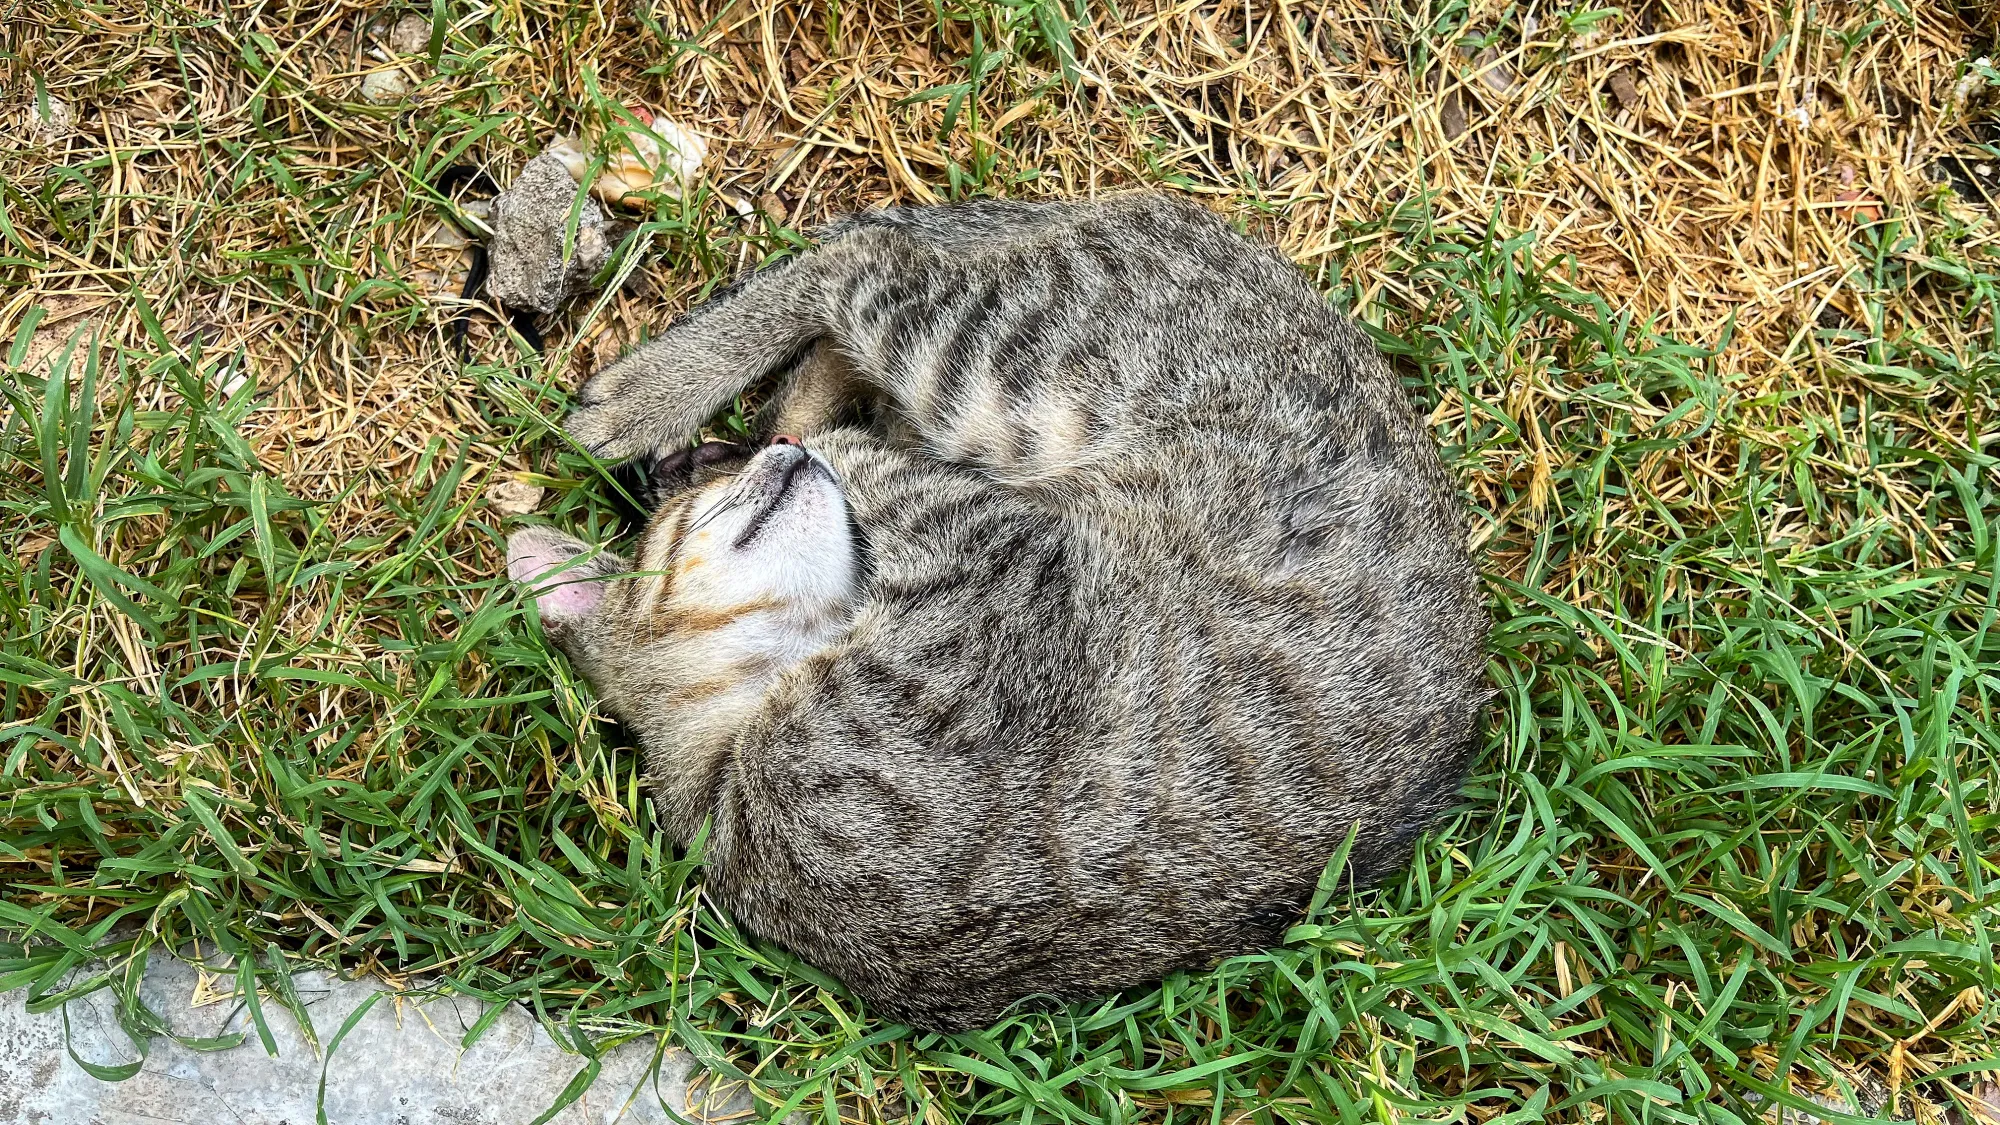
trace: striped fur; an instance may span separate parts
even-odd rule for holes
[[[516,577],[544,587],[543,621],[642,742],[669,829],[685,840],[709,820],[709,891],[746,927],[838,975],[882,1013],[934,1029],[978,1025],[1028,996],[1092,996],[1277,941],[1351,829],[1351,874],[1366,883],[1399,866],[1413,836],[1454,800],[1481,704],[1486,616],[1477,595],[1456,492],[1397,381],[1367,341],[1284,261],[1190,204],[1143,194],[1094,205],[976,204],[867,213],[834,224],[795,262],[753,274],[587,384],[568,427],[607,458],[658,458],[749,384],[790,369],[775,414],[829,471],[829,498],[772,517],[791,558],[709,552],[735,584],[644,596],[654,578],[542,531],[510,549]],[[677,481],[641,547],[641,564],[686,557],[688,515],[803,454],[775,445],[705,481]],[[573,557],[604,593],[563,599],[546,562]],[[747,691],[711,690],[717,668],[740,668]],[[672,626],[699,613],[723,625],[694,636]],[[770,601],[755,631],[730,606]]]

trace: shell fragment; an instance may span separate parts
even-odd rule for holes
[[[663,115],[655,114],[641,107],[628,107],[643,128],[628,127],[620,131],[597,179],[591,185],[592,194],[608,205],[640,205],[639,193],[661,189],[683,198],[698,179],[707,148],[706,140]],[[549,151],[560,159],[578,183],[588,174],[593,145],[567,135],[554,143]]]

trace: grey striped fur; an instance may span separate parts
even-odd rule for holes
[[[542,596],[543,622],[640,742],[668,830],[685,841],[709,821],[708,890],[745,927],[840,977],[878,1013],[932,1029],[977,1026],[1027,997],[1096,995],[1279,941],[1352,828],[1351,876],[1365,884],[1401,866],[1413,837],[1454,801],[1481,707],[1487,617],[1477,594],[1456,490],[1396,380],[1370,343],[1284,260],[1188,202],[1140,194],[1094,204],[981,203],[863,213],[833,224],[796,260],[752,274],[586,384],[567,428],[602,456],[654,464],[664,502],[641,546],[638,569],[541,530],[510,543],[515,576],[548,591],[552,565],[576,557],[565,578],[603,579],[601,596]],[[744,387],[789,370],[768,425],[801,435],[811,463],[793,446],[664,458]],[[686,559],[739,584],[697,593]]]

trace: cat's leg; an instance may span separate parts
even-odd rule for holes
[[[640,519],[708,476],[734,471],[771,440],[807,438],[844,425],[869,421],[872,413],[866,389],[854,376],[851,367],[827,344],[814,345],[783,375],[775,392],[756,412],[748,440],[724,439],[647,452],[615,468],[612,473],[640,509]]]
[[[996,225],[972,222],[964,235],[948,236],[951,208],[876,228],[912,243],[903,261],[923,263],[922,270],[848,289],[849,300],[830,310],[830,335],[859,373],[917,433],[916,448],[935,458],[980,470],[1005,485],[1074,499],[1101,493],[1115,477],[1125,498],[1234,463],[1253,476],[1277,442],[1310,451],[1316,471],[1356,446],[1368,451],[1391,441],[1379,419],[1408,412],[1399,387],[1363,333],[1341,318],[1278,252],[1252,244],[1199,205],[1158,195],[1133,195],[1094,205],[1066,205],[1008,211],[1011,235],[980,242]]]
[[[768,401],[759,408],[754,425],[755,432],[767,440],[780,436],[806,438],[856,420],[867,411],[868,401],[873,397],[842,354],[825,340],[811,347],[792,367]]]
[[[565,430],[599,457],[618,462],[663,450],[684,439],[737,394],[801,360],[823,338],[835,348],[834,359],[854,359],[844,341],[855,337],[867,321],[922,319],[955,274],[944,255],[890,228],[859,228],[792,260],[747,275],[723,294],[674,321],[662,335],[591,377],[578,392],[578,406],[565,421]],[[829,391],[835,367],[808,362],[814,391]],[[841,396],[828,394],[823,404],[830,408]]]
[[[621,461],[683,439],[732,397],[825,340],[931,456],[988,471],[1004,482],[1020,485],[1060,483],[1144,444],[1144,431],[1189,388],[1133,374],[1159,366],[1153,353],[1172,343],[1190,315],[1189,288],[1204,284],[1200,256],[1176,248],[1170,262],[1136,261],[1128,252],[1141,233],[1157,242],[1186,226],[1194,244],[1224,234],[1220,223],[1188,205],[1141,199],[1085,208],[1064,206],[1008,208],[1002,221],[981,218],[967,229],[995,237],[976,252],[941,235],[956,209],[910,221],[856,221],[788,266],[752,274],[722,300],[705,305],[587,383],[565,428],[600,456]]]
[[[807,267],[817,255],[810,253],[798,261],[781,263],[740,278],[728,289],[678,318],[658,337],[591,376],[577,392],[577,405],[564,421],[566,431],[592,453],[608,461],[624,462],[636,457],[665,454],[686,439],[736,395],[798,359],[824,330]]]
[[[839,219],[818,232],[822,245],[798,258],[749,274],[669,326],[663,335],[594,376],[579,392],[579,407],[564,424],[571,434],[600,457],[620,461],[665,450],[694,431],[732,397],[800,359],[798,395],[783,387],[779,396],[789,404],[773,417],[776,432],[831,424],[866,389],[844,379],[850,369],[806,357],[806,351],[820,336],[848,337],[841,327],[856,320],[894,316],[897,303],[909,306],[899,320],[933,305],[942,261],[1003,250],[1093,209],[1075,205],[983,201],[942,207],[884,209]],[[829,362],[845,352],[827,352]]]
[[[1016,206],[993,218],[957,208],[913,211],[910,217],[857,228],[838,245],[863,245],[863,234],[875,235],[870,254],[856,255],[853,279],[833,293],[828,312],[828,338],[907,435],[897,442],[934,458],[983,471],[1002,483],[1021,488],[1078,484],[1109,458],[1143,447],[1152,420],[1171,407],[1168,395],[1134,383],[1130,361],[1153,347],[1175,324],[1131,315],[1153,287],[1169,287],[1175,279],[1139,276],[1103,223],[1123,221],[1124,206]],[[954,230],[953,217],[967,220],[964,230]]]

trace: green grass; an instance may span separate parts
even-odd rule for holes
[[[306,1018],[282,971],[309,963],[379,971],[534,1010],[561,1040],[588,1049],[664,1033],[723,1075],[750,1079],[766,1111],[947,1122],[1380,1122],[1739,1122],[1865,1071],[1900,1079],[1903,1114],[1932,1112],[2000,1067],[2000,715],[2000,327],[2000,255],[1941,208],[1860,230],[1853,310],[1808,323],[1781,364],[1725,364],[1734,328],[1682,339],[1589,291],[1527,236],[1435,225],[1419,201],[1352,228],[1314,279],[1362,309],[1472,491],[1495,616],[1490,729],[1458,810],[1419,846],[1407,874],[1370,893],[1330,884],[1285,947],[1060,1013],[1025,1013],[975,1035],[919,1035],[871,1019],[835,982],[740,934],[700,896],[700,866],[658,842],[630,752],[497,574],[506,521],[480,500],[486,483],[525,463],[551,494],[536,516],[602,539],[622,533],[608,480],[561,441],[567,339],[545,361],[498,342],[456,371],[426,334],[442,317],[385,245],[435,207],[422,185],[464,154],[520,145],[600,108],[586,79],[524,109],[488,67],[509,30],[499,18],[434,39],[445,100],[407,111],[336,104],[315,90],[307,63],[257,32],[221,52],[199,21],[163,21],[174,67],[240,63],[241,115],[181,127],[212,161],[182,194],[108,195],[108,156],[5,182],[0,214],[0,309],[24,309],[0,384],[0,991],[26,987],[35,1006],[109,987],[135,1037],[162,1031],[135,991],[147,956],[190,946],[236,980],[259,1020]],[[961,106],[937,194],[1007,191],[1034,170],[968,131],[999,99],[1058,89],[1079,5],[1039,1],[936,9],[968,43],[924,106]],[[412,393],[449,420],[412,460],[322,480],[281,471],[290,446],[256,411],[326,395],[347,357],[431,363]],[[649,271],[691,291],[798,235],[701,200],[654,217]],[[133,329],[29,369],[42,274],[79,261],[110,271]],[[307,358],[225,397],[246,352],[197,328],[219,288],[246,310],[284,308]],[[187,217],[167,284],[112,214],[156,204]],[[586,51],[599,31],[581,8],[547,23],[546,56]],[[1465,10],[1424,4],[1412,29],[1458,35]],[[663,28],[641,23],[667,70],[693,54]],[[1199,160],[1160,148],[1160,178],[1202,180]],[[319,140],[358,136],[351,165],[324,165]],[[1274,207],[1246,187],[1240,210]]]
[[[1995,340],[1949,362],[1905,339],[1849,340],[1883,376],[1858,393],[1859,417],[1776,420],[1784,394],[1751,399],[1708,374],[1706,349],[1661,338],[1567,283],[1529,244],[1430,228],[1401,214],[1386,220],[1430,305],[1380,310],[1420,395],[1480,403],[1523,366],[1568,389],[1550,490],[1535,514],[1527,485],[1496,496],[1493,675],[1501,694],[1460,811],[1419,848],[1410,872],[1376,894],[1332,888],[1286,947],[1061,1014],[1025,1014],[978,1034],[940,1037],[877,1024],[825,977],[739,935],[698,897],[699,869],[655,839],[631,755],[591,718],[585,691],[537,635],[491,561],[501,531],[466,489],[468,451],[437,444],[409,479],[355,481],[385,504],[375,536],[330,535],[325,505],[292,498],[236,433],[251,395],[214,396],[232,356],[163,350],[67,364],[48,382],[11,374],[0,467],[0,653],[5,923],[30,939],[0,953],[0,983],[47,999],[71,970],[101,958],[136,1033],[159,1025],[136,1001],[128,971],[152,950],[196,943],[282,1004],[270,970],[304,960],[375,964],[485,998],[525,1001],[563,1033],[604,1043],[665,1030],[725,1074],[753,1074],[769,1108],[829,1114],[837,1096],[903,1091],[933,1120],[1210,1120],[1244,1108],[1269,1121],[1447,1119],[1469,1104],[1518,1119],[1732,1122],[1754,1116],[1745,1095],[1788,1100],[1784,1076],[1825,1078],[1922,1027],[1964,989],[1993,990],[2000,758],[1994,459]],[[550,434],[564,399],[529,365],[472,370],[493,442],[550,456],[556,522],[611,533],[607,489]],[[1962,1007],[1913,1050],[1964,1059],[1913,1079],[1926,1099],[1994,1060],[1991,1019]],[[1533,438],[1504,414],[1477,406],[1439,435],[1465,469],[1525,456]],[[2000,276],[1993,262],[1892,269],[1884,283],[1989,301]],[[1958,404],[1963,434],[1911,436],[1940,398]]]

